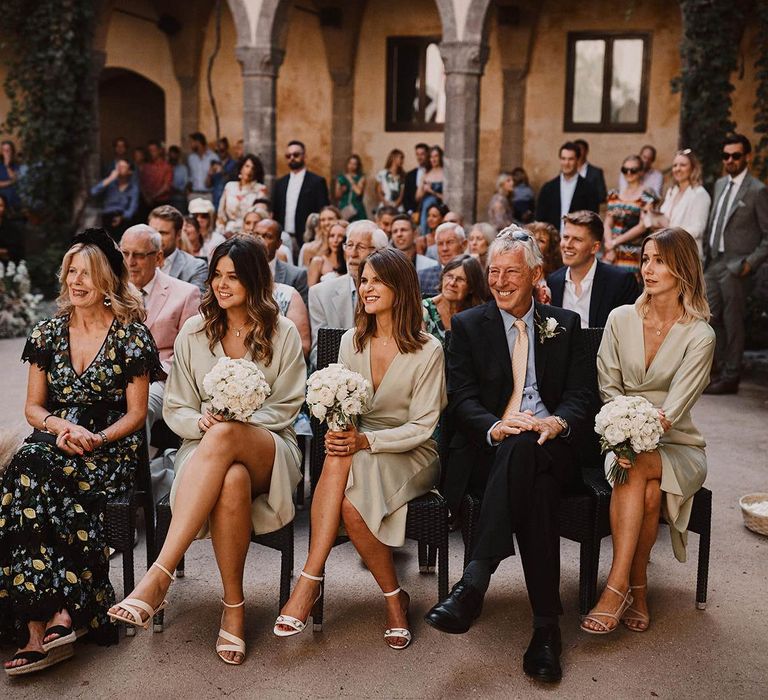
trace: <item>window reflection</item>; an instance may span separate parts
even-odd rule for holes
[[[620,39],[613,42],[613,65],[611,91],[611,121],[615,123],[633,123],[639,121],[639,110],[641,94],[643,59],[643,39]]]
[[[578,123],[600,123],[602,111],[603,83],[605,50],[605,40],[582,40],[575,43],[574,93],[573,97],[572,120]]]

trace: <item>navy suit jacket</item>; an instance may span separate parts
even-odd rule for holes
[[[536,208],[536,220],[550,223],[559,231],[561,226],[560,177],[559,175],[543,185],[539,193]],[[596,190],[586,179],[579,175],[569,210],[569,213],[574,211],[587,210],[599,213],[600,201]]]
[[[605,327],[608,315],[616,307],[634,303],[640,294],[640,290],[634,273],[628,270],[603,263],[598,259],[591,291],[588,324],[589,328],[601,328]],[[567,267],[564,266],[547,276],[547,283],[550,288],[553,306],[562,307],[563,301]]]

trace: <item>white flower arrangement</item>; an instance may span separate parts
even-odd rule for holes
[[[557,320],[553,317],[548,317],[544,319],[537,318],[535,323],[538,333],[539,342],[543,344],[547,340],[555,337],[566,330],[563,327],[559,325]]]
[[[607,475],[608,482],[621,484],[626,483],[628,477],[627,470],[619,465],[618,458],[627,458],[633,465],[638,454],[656,449],[663,434],[663,429],[658,411],[648,400],[640,396],[617,396],[602,407],[595,419],[595,432],[599,434],[602,453],[611,451],[617,456]]]
[[[266,399],[271,394],[271,389],[260,369],[250,360],[222,357],[203,379],[203,387],[210,397],[211,403],[211,413],[222,416],[227,420],[246,422],[254,412],[260,409]]]
[[[369,382],[358,373],[350,370],[341,364],[330,364],[329,366],[312,374],[307,381],[308,388],[306,401],[312,415],[320,421],[326,421],[329,429],[334,432],[346,430],[357,416],[362,414],[367,404],[371,387]]]
[[[43,297],[38,294],[31,294],[31,284],[28,270],[24,261],[20,261],[18,265],[11,261],[5,265],[0,261],[0,338],[6,338],[17,337],[25,335],[33,325],[41,319],[42,313],[39,307]]]

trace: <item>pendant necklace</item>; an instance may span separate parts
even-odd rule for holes
[[[247,322],[240,327],[241,328],[233,329],[229,329],[235,331],[235,335],[239,338],[243,329],[247,324]]]
[[[655,326],[655,331],[657,336],[660,336],[667,326],[669,326],[677,322],[681,317],[678,317],[660,326]]]

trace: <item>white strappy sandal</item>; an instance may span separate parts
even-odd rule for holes
[[[273,632],[277,637],[286,637],[293,636],[302,632],[305,628],[308,620],[312,613],[310,612],[306,619],[303,621],[291,616],[280,614],[276,620]],[[310,580],[320,582],[320,589],[318,595],[313,603],[313,606],[320,598],[322,594],[322,589],[324,578],[323,576],[315,576],[308,574],[302,570],[300,575]],[[279,625],[290,627],[290,630],[285,630],[279,629]]]
[[[215,648],[217,654],[221,660],[230,665],[241,665],[245,659],[246,649],[246,645],[244,641],[220,627],[218,636],[232,643],[229,644],[221,644],[217,643]],[[243,655],[240,661],[229,660],[222,655],[222,652],[234,652]],[[245,598],[239,604],[228,604],[221,598],[221,603],[228,608],[238,608],[245,605]]]
[[[398,650],[404,649],[409,646],[412,640],[412,636],[410,630],[405,628],[391,628],[384,631],[384,638],[390,648]],[[391,597],[397,595],[404,591],[399,586],[396,590],[382,594],[386,597]],[[400,645],[393,644],[388,641],[391,639],[405,639],[407,643]]]
[[[130,618],[121,616],[108,611],[108,617],[115,621],[147,630],[152,621],[153,617],[159,612],[167,607],[168,601],[164,599],[160,605],[154,609],[147,603],[137,598],[127,598],[113,606],[128,613]],[[175,575],[156,561],[151,565],[156,567],[168,576],[172,582],[176,579]],[[147,613],[148,617],[143,620],[141,612]]]
[[[599,611],[594,610],[584,617],[580,628],[587,633],[601,635],[610,633],[615,631],[619,625],[621,618],[634,601],[629,587],[624,595],[618,590],[608,584],[606,588],[619,596],[622,600],[615,612]],[[598,617],[609,618],[615,620],[616,624],[611,627]],[[589,621],[599,625],[601,629],[592,629],[584,624]]]

